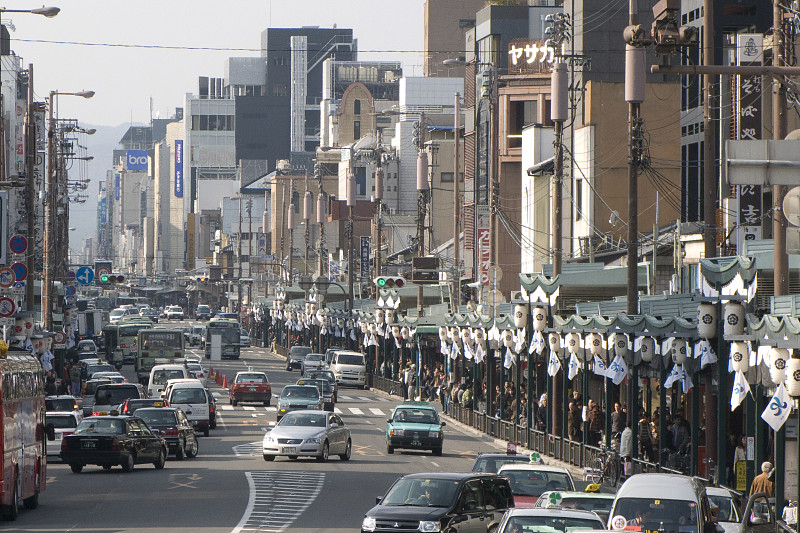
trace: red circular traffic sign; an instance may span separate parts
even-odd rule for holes
[[[66,336],[64,332],[60,331],[54,333],[53,340],[54,344],[63,344],[66,340]]]
[[[0,287],[7,288],[11,287],[15,280],[15,276],[13,271],[9,268],[0,268]]]
[[[9,243],[9,247],[12,252],[18,254],[24,253],[27,250],[28,244],[27,238],[21,235],[15,235],[10,238]]]
[[[0,297],[0,317],[9,317],[13,315],[16,309],[16,305],[12,299],[8,297]]]
[[[28,272],[27,266],[25,264],[17,262],[10,267],[14,274],[16,281],[23,281],[27,278]]]

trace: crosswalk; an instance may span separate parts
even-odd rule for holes
[[[252,417],[263,416],[269,414],[273,414],[278,411],[275,406],[263,407],[241,406],[222,405],[217,407],[218,410],[226,413],[250,413]],[[334,411],[336,414],[343,415],[373,416],[384,417],[391,414],[392,410],[388,409],[370,408],[366,410],[356,407],[344,407],[334,406]]]
[[[251,471],[245,473],[249,484],[250,494],[248,505],[241,520],[231,533],[260,532],[281,532],[287,529],[314,501],[322,490],[325,480],[325,472],[283,471]]]

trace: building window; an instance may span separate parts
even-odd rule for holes
[[[452,183],[453,181],[454,173],[452,172],[441,172],[441,182],[446,183]]]
[[[286,84],[273,84],[271,87],[271,96],[276,97],[285,97],[288,93]]]
[[[583,201],[583,179],[575,179],[575,220],[578,221],[582,219]]]
[[[359,99],[355,99],[357,100],[354,100],[354,108],[353,106],[354,111],[353,111],[355,115],[360,115],[361,113],[361,102]]]
[[[353,124],[353,136],[354,140],[357,140],[361,138],[361,125],[360,121],[356,120]]]

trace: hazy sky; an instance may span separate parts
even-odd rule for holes
[[[192,0],[140,0],[136,2],[113,0],[46,0],[45,5],[60,7],[62,11],[53,19],[25,13],[3,13],[3,23],[11,21],[16,30],[11,32],[11,49],[23,58],[23,65],[34,64],[34,88],[40,101],[52,90],[64,92],[95,90],[97,95],[91,100],[68,96],[59,96],[58,113],[61,118],[75,118],[86,124],[114,126],[131,122],[147,123],[150,116],[150,97],[155,111],[165,117],[182,104],[186,92],[196,93],[197,77],[202,75],[220,77],[224,75],[224,59],[233,56],[259,56],[260,32],[269,27],[290,27],[311,26],[352,28],[359,45],[359,60],[402,60],[407,74],[422,75],[421,63],[423,43],[423,0],[230,0],[226,1]],[[17,1],[4,6],[8,9],[30,9],[43,6],[40,1]],[[158,47],[181,47],[206,49],[171,49]],[[154,48],[124,46],[140,45]]]

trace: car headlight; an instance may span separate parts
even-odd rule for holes
[[[375,531],[376,527],[376,522],[375,518],[371,517],[364,517],[363,521],[362,522],[362,530],[370,532]]]
[[[434,521],[420,521],[418,530],[422,532],[437,532],[441,531],[441,526],[440,522]]]
[[[321,440],[321,438],[319,437],[312,437],[308,439],[307,438],[306,443],[313,444],[320,444]]]
[[[275,439],[273,437],[269,436],[265,436],[264,439],[264,443],[274,443],[275,441]]]
[[[437,431],[432,431],[430,432],[429,433],[429,437],[432,438],[441,438],[441,432]]]

